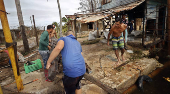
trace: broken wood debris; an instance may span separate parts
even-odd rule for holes
[[[90,75],[86,73],[84,75],[85,79],[86,79],[95,84],[110,94],[120,94],[116,89],[115,87],[114,89],[104,84],[100,81]]]

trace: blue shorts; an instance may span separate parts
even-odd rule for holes
[[[46,69],[47,61],[49,57],[49,55],[50,55],[48,50],[44,51],[40,51],[39,49],[39,52],[43,60],[44,65],[44,69]]]

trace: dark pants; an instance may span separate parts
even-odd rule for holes
[[[64,88],[66,92],[66,94],[75,94],[75,90],[78,89],[82,88],[81,87],[81,82],[80,81],[83,77],[83,75],[75,78],[69,77],[65,75],[64,74],[63,82]]]

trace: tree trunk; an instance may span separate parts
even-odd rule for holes
[[[89,6],[89,8],[90,12],[89,10],[90,14],[92,11],[91,0],[88,0]]]
[[[59,0],[57,0],[59,12],[60,18],[60,37],[62,37],[62,21],[61,10]]]
[[[93,1],[91,0],[92,12],[94,12],[93,3]]]
[[[25,52],[29,52],[30,51],[27,38],[25,32],[25,28],[23,18],[21,9],[20,2],[19,0],[15,0],[16,7],[17,11],[18,18],[20,27],[22,39],[23,39],[24,50]]]

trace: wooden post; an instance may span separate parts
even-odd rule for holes
[[[144,40],[145,38],[144,34],[145,30],[144,28],[145,16],[143,19],[143,26],[142,39],[142,46],[144,46]]]
[[[74,24],[75,36],[77,40],[77,28],[76,23],[77,15],[74,20]]]
[[[15,78],[18,91],[22,90],[24,88],[23,85],[21,77],[19,70],[18,63],[15,61],[17,61],[16,58],[17,57],[14,49],[14,46],[11,46],[7,48],[8,50],[10,59],[12,64],[12,68]],[[3,10],[1,11],[0,12],[0,17],[3,30],[5,38],[6,43],[13,43],[13,40],[12,39],[10,30],[8,22],[6,13],[5,10],[6,12],[3,0],[0,0],[0,10]]]
[[[20,0],[15,0],[16,7],[17,11],[18,18],[21,31],[22,38],[23,40],[24,48],[25,52],[29,52],[30,51],[27,38],[25,32],[25,27],[22,14],[20,3]]]
[[[104,19],[102,19],[103,27],[103,33],[105,29]]]
[[[95,25],[94,24],[96,23],[93,23],[93,32],[95,29]]]
[[[143,26],[142,39],[142,46],[144,46],[145,33],[146,29],[145,27],[146,23],[146,18],[145,18],[147,14],[147,0],[146,0],[144,12],[143,22]]]
[[[99,32],[98,21],[96,22],[97,24],[97,38],[99,38]]]
[[[76,20],[72,21],[72,30],[75,35],[75,21]]]
[[[158,37],[158,29],[159,17],[159,6],[156,6],[156,32],[157,36],[156,37]],[[156,38],[154,37],[154,42]]]
[[[34,26],[35,35],[37,44],[37,47],[39,45],[38,40],[38,36],[35,24],[34,14],[33,16],[32,14]]]
[[[166,11],[165,20],[165,25],[164,36],[164,40],[162,41],[165,41],[166,37],[167,24],[167,19],[168,11],[168,7],[166,7]]]
[[[168,9],[168,17],[167,17],[168,19],[167,24],[168,22],[168,27],[167,25],[168,29],[167,32],[168,30],[168,55],[170,55],[170,0],[167,0],[168,7],[167,5]]]
[[[87,23],[88,29],[88,33],[89,31],[89,25]]]
[[[71,30],[70,29],[70,24],[68,24],[67,27],[68,30],[67,31]]]

